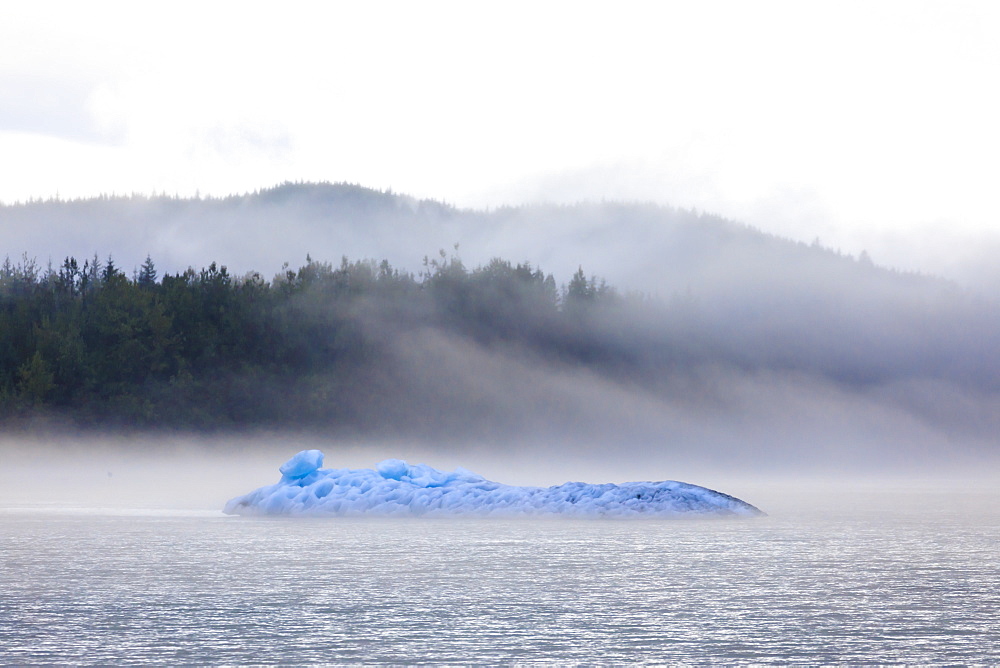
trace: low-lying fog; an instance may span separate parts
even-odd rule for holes
[[[805,453],[777,463],[773,456],[759,462],[691,442],[679,446],[628,441],[593,443],[528,442],[507,446],[390,441],[356,442],[298,435],[257,434],[236,437],[120,436],[71,438],[64,436],[3,437],[0,441],[0,508],[103,509],[114,511],[219,511],[228,499],[279,480],[278,467],[297,450],[313,448],[324,450],[326,468],[370,468],[383,459],[395,457],[448,470],[461,466],[496,481],[511,484],[549,486],[569,481],[608,482],[679,480],[726,492],[756,505],[772,515],[858,510],[868,504],[883,504],[902,491],[911,507],[915,498],[931,509],[936,499],[959,492],[969,497],[969,509],[1000,488],[996,462],[952,457],[935,466],[930,460],[893,467],[871,467],[865,461],[864,449],[856,445],[838,458],[821,455],[810,462]],[[747,443],[760,438],[760,429],[746,432]],[[794,446],[806,452],[815,444],[800,441]],[[785,442],[784,451],[797,449]],[[764,450],[759,441],[752,449]],[[831,436],[827,450],[835,445]]]

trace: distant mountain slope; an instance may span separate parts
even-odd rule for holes
[[[715,280],[744,270],[775,269],[790,262],[795,270],[807,265],[846,266],[847,259],[830,251],[780,239],[716,216],[653,205],[613,203],[502,208],[491,211],[460,210],[442,203],[372,190],[353,184],[287,184],[245,195],[214,199],[181,199],[169,197],[115,196],[69,201],[51,200],[0,206],[1,252],[16,258],[25,253],[41,262],[60,263],[67,255],[112,254],[120,267],[138,267],[148,253],[163,270],[174,272],[218,262],[237,274],[254,269],[268,276],[287,262],[295,266],[308,255],[327,258],[341,257],[387,259],[397,267],[418,270],[422,256],[459,245],[459,254],[470,267],[498,256],[542,266],[567,280],[579,265],[623,287],[665,293],[695,281]]]
[[[120,267],[138,266],[149,253],[163,270],[174,272],[216,261],[236,274],[256,269],[269,277],[279,271],[285,261],[297,266],[308,252],[317,257],[388,257],[406,253],[405,264],[417,269],[421,257],[455,241],[447,224],[458,212],[442,205],[344,184],[287,184],[252,194],[215,199],[181,199],[169,197],[114,196],[72,201],[40,201],[0,207],[3,252],[15,257],[25,252],[44,264],[49,259],[58,264],[66,255],[112,254]]]

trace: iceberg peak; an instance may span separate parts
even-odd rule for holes
[[[323,453],[319,450],[302,450],[279,467],[279,471],[285,477],[291,479],[299,479],[305,477],[319,469],[322,465],[324,458]]]
[[[278,482],[227,501],[223,513],[244,515],[415,516],[479,516],[506,517],[559,515],[581,518],[660,518],[700,516],[759,516],[765,514],[752,505],[729,495],[695,485],[674,481],[594,484],[575,482],[545,488],[499,484],[462,468],[447,473],[424,464],[410,465],[399,459],[386,459],[371,469],[322,469],[323,453],[318,450],[304,450],[279,467],[282,477]]]

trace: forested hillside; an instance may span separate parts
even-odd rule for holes
[[[300,184],[227,199],[113,198],[0,207],[0,219],[11,258],[0,267],[0,419],[8,428],[52,424],[70,427],[206,430],[301,428],[319,433],[478,440],[571,439],[578,443],[688,443],[746,457],[786,457],[804,447],[842,452],[845,439],[871,449],[893,440],[919,450],[959,443],[994,451],[1000,417],[1000,307],[940,279],[894,271],[823,247],[787,241],[717,217],[655,206],[611,203],[469,211],[346,185]],[[310,243],[336,263],[307,259],[303,266],[231,268],[226,257],[281,256],[292,246]],[[66,246],[63,228],[86,249],[58,256],[24,253],[19,241],[48,228],[53,248]],[[113,241],[93,256],[95,241],[120,232],[128,247],[123,261]],[[172,256],[162,265],[156,253],[135,255],[139,243]],[[220,250],[222,262],[198,262],[209,247]],[[386,252],[351,253],[384,245]]]
[[[498,259],[472,271],[442,252],[417,276],[394,269],[386,262],[343,260],[339,266],[314,261],[269,281],[254,273],[237,279],[219,266],[160,277],[151,258],[129,277],[112,260],[67,258],[59,268],[42,271],[31,259],[0,266],[0,400],[5,418],[39,412],[56,412],[81,423],[192,427],[304,424],[359,427],[371,412],[366,406],[373,393],[391,391],[379,381],[393,371],[388,349],[393,336],[426,328],[444,331],[487,345],[516,345],[566,363],[613,367],[627,358],[594,337],[589,320],[626,302],[615,291],[580,272],[560,291],[552,277],[535,268]]]
[[[197,429],[291,427],[349,433],[506,434],[539,428],[575,430],[589,402],[627,413],[632,399],[698,409],[725,400],[717,385],[778,376],[837,388],[846,393],[891,392],[925,417],[949,418],[943,404],[928,403],[927,384],[977,396],[995,396],[998,388],[996,340],[988,335],[993,312],[978,313],[975,302],[956,300],[948,313],[926,309],[934,300],[906,302],[888,274],[871,268],[870,286],[883,287],[860,302],[816,291],[802,302],[798,318],[783,319],[784,307],[762,307],[781,290],[757,298],[755,311],[734,299],[725,319],[714,304],[684,293],[665,300],[617,290],[580,269],[562,285],[537,267],[496,259],[472,269],[442,250],[413,275],[383,261],[343,259],[338,265],[313,260],[268,279],[254,273],[236,278],[219,265],[160,276],[151,258],[127,275],[113,260],[67,258],[59,267],[42,268],[28,258],[0,266],[0,412],[13,425],[42,416],[76,426]],[[827,300],[839,301],[842,310],[831,309]]]

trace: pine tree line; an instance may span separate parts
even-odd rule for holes
[[[587,341],[588,317],[622,299],[614,289],[578,271],[562,289],[540,269],[499,259],[472,270],[442,251],[438,257],[425,259],[422,271],[415,275],[395,269],[387,262],[344,260],[338,265],[308,259],[297,271],[288,268],[269,282],[255,272],[238,278],[214,263],[205,268],[160,277],[150,257],[129,276],[112,260],[66,258],[61,266],[43,268],[27,256],[15,264],[8,258],[0,268],[0,419],[42,413],[64,415],[80,423],[150,426],[235,426],[306,419],[338,421],[336,405],[357,405],[370,377],[387,364],[386,349],[393,334],[420,328],[443,330],[486,344],[513,343],[566,359],[592,359],[597,345]],[[309,412],[310,382],[322,377],[327,408]]]

